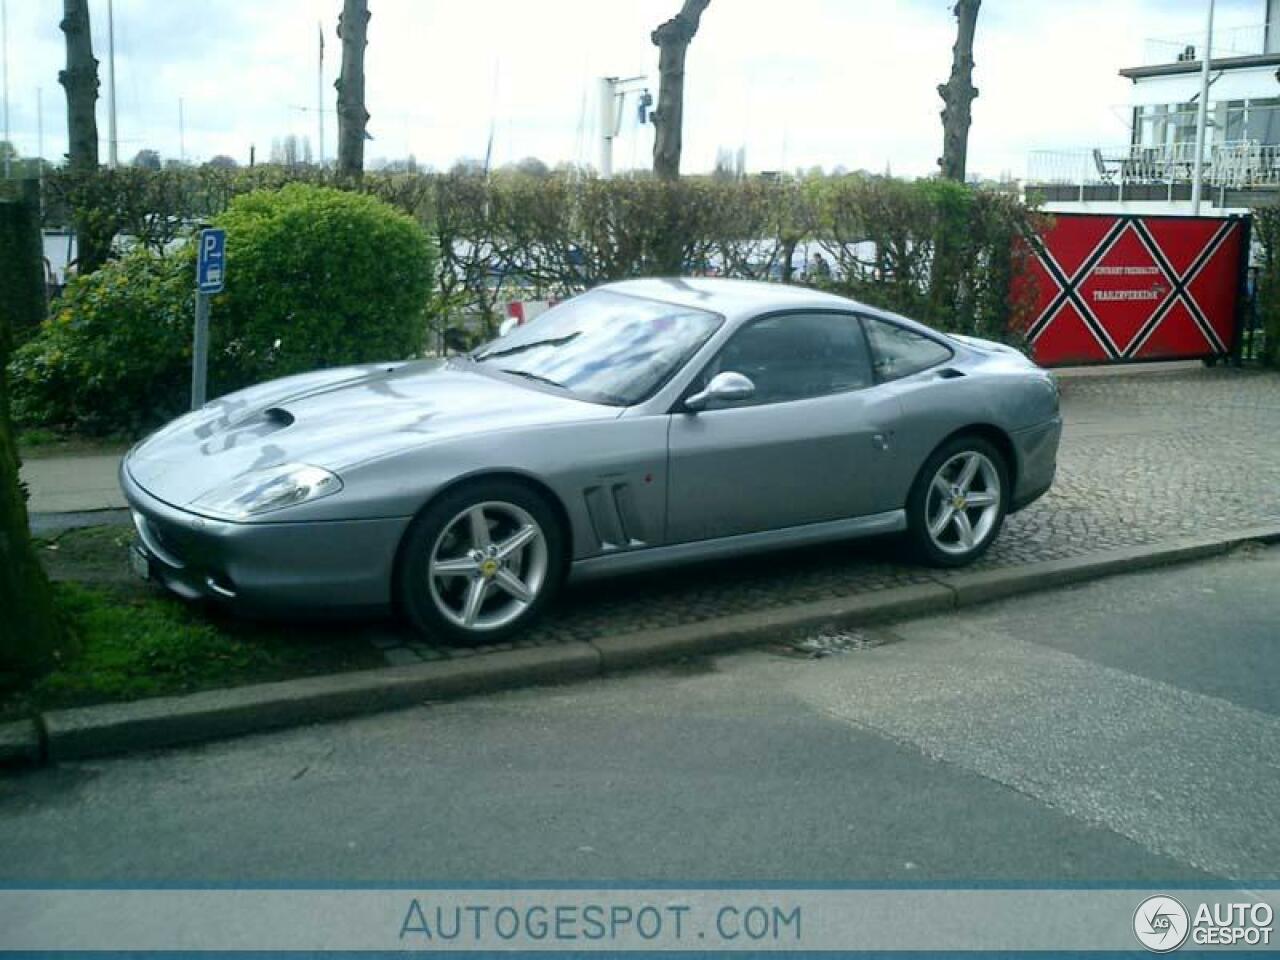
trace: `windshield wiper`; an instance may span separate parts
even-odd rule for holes
[[[523,370],[502,368],[501,372],[517,376],[547,385],[561,389],[568,389],[565,385],[557,381]]]
[[[478,362],[486,361],[492,358],[512,355],[547,346],[556,347],[564,346],[581,336],[581,330],[559,338],[547,338],[497,350],[488,350],[472,354],[472,359]]]

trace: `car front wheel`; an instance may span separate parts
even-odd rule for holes
[[[945,443],[927,461],[916,480],[908,501],[909,534],[920,559],[934,566],[957,567],[972,563],[984,553],[999,533],[1006,513],[1010,482],[1008,468],[1000,451],[982,437],[961,436]]]
[[[498,480],[477,482],[446,494],[419,515],[407,535],[398,572],[398,595],[401,608],[414,628],[435,639],[464,644],[495,643],[528,626],[552,598],[562,579],[563,538],[558,520],[542,496],[519,483]]]

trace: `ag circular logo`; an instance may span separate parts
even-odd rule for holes
[[[1148,898],[1140,904],[1134,915],[1133,922],[1134,933],[1141,944],[1149,950],[1158,953],[1170,952],[1181,946],[1187,938],[1189,927],[1189,916],[1184,906],[1176,899],[1163,895],[1157,895]]]

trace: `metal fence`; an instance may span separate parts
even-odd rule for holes
[[[1153,147],[1132,145],[1116,148],[1033,151],[1029,156],[1027,181],[1031,184],[1082,186],[1103,185],[1117,186],[1191,183],[1194,173],[1195,147],[1194,143],[1177,143]],[[1206,151],[1202,169],[1203,182],[1207,187],[1233,189],[1280,187],[1280,145],[1245,140],[1216,144]]]
[[[1267,24],[1255,24],[1215,30],[1211,58],[1224,58],[1257,55],[1267,52],[1269,36],[1279,24],[1272,24],[1270,30]],[[1205,36],[1202,32],[1148,39],[1144,43],[1144,65],[1151,65],[1196,60],[1203,47]]]

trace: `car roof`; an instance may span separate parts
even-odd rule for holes
[[[846,298],[805,287],[779,283],[722,278],[644,278],[613,283],[597,288],[719,313],[731,320],[774,310],[803,309],[853,309],[879,315],[883,312]]]

